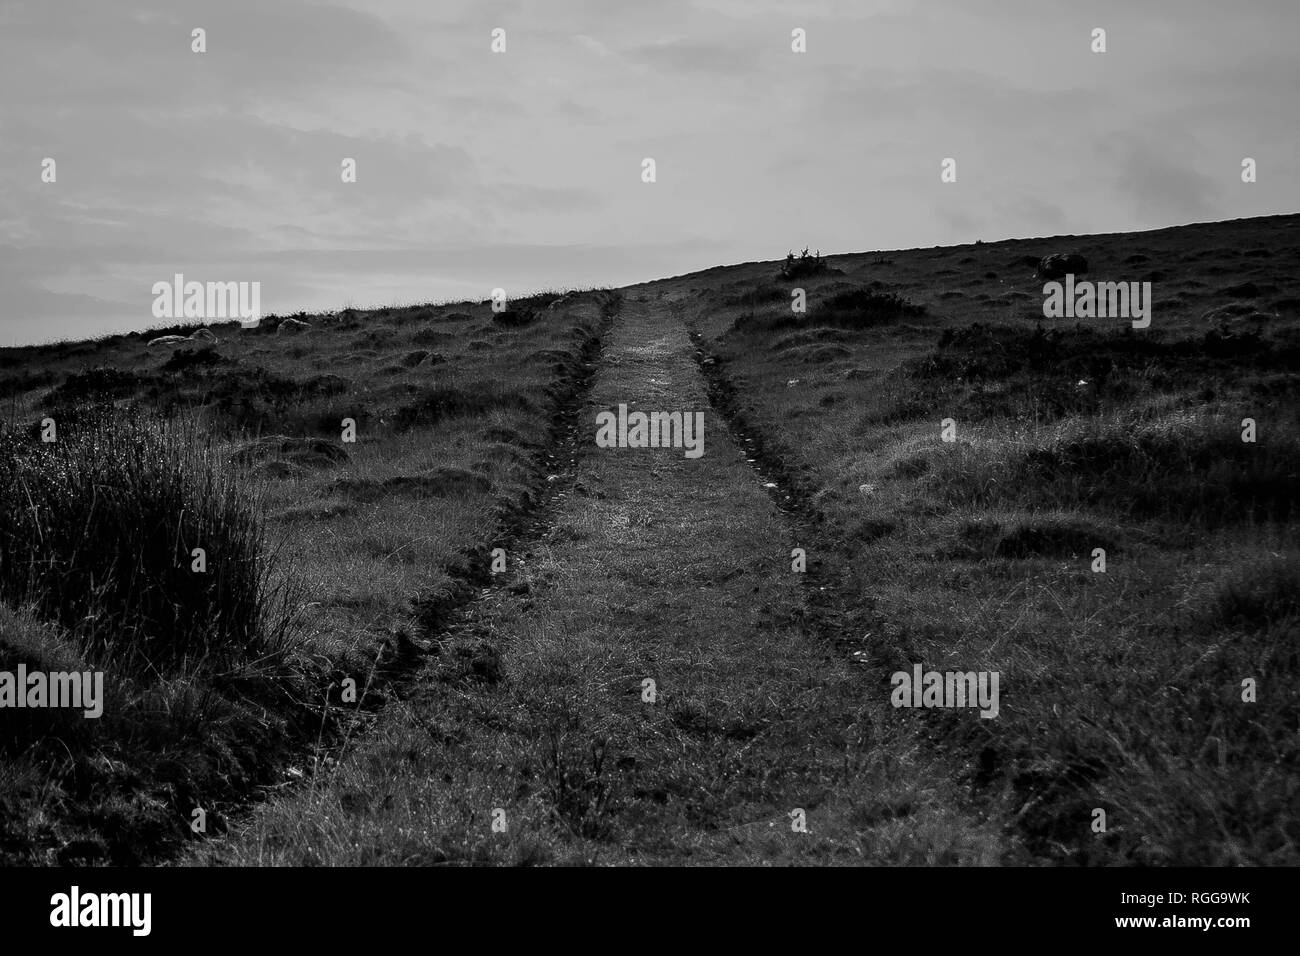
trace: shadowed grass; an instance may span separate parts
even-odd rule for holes
[[[261,506],[251,487],[193,424],[110,412],[87,415],[64,424],[53,443],[36,442],[11,427],[0,431],[0,670],[75,673],[103,688],[98,715],[83,716],[83,708],[48,707],[13,711],[0,732],[5,784],[0,784],[0,857],[21,862],[140,862],[185,839],[192,810],[233,799],[246,791],[310,724],[301,702],[311,667],[295,654],[292,609],[264,538]],[[205,551],[204,564],[196,566],[195,548]]]
[[[34,443],[9,429],[0,433],[0,596],[14,604],[33,603],[39,614],[77,631],[93,652],[110,656],[121,669],[170,671],[203,663],[218,668],[280,652],[288,620],[275,610],[259,512],[249,499],[250,490],[192,424],[110,414],[68,426],[54,443]]]

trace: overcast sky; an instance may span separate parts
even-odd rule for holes
[[[0,0],[0,346],[153,326],[151,285],[181,271],[189,281],[260,281],[263,313],[461,298],[590,284],[623,284],[735,262],[779,258],[792,246],[846,252],[1068,233],[1121,231],[1300,210],[1297,179],[1300,7],[1298,0],[914,0],[646,0],[358,0],[328,3],[312,0]],[[1244,156],[1258,160],[1258,183],[1240,182]],[[1108,53],[1090,51],[1092,28],[1106,28]],[[957,183],[939,182],[944,157],[957,159]],[[357,160],[357,183],[340,182],[343,157]],[[193,28],[206,29],[207,53],[190,52]],[[656,159],[657,183],[642,183],[642,158]],[[791,52],[793,28],[807,30],[807,53]],[[40,181],[44,158],[56,159],[57,183]],[[491,31],[506,30],[506,53],[491,53]]]

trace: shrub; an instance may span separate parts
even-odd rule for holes
[[[750,311],[739,316],[732,324],[732,331],[753,332],[777,330],[811,325],[833,327],[851,331],[860,331],[889,324],[900,319],[924,315],[926,307],[911,302],[895,294],[878,291],[885,287],[877,282],[868,287],[852,289],[834,294],[823,301],[808,315],[798,314],[787,308],[769,314],[757,315]]]
[[[173,671],[210,664],[218,668],[269,655],[284,641],[288,620],[269,583],[270,561],[264,548],[261,513],[237,472],[223,466],[211,445],[190,424],[106,413],[85,420],[49,444],[34,443],[8,427],[0,432],[0,595],[14,605],[30,603],[41,617],[55,621],[81,637],[88,656],[111,655],[117,667],[148,671]],[[192,571],[193,548],[205,549],[207,571]]]
[[[782,279],[795,279],[820,274],[826,272],[826,265],[819,252],[810,255],[806,246],[797,258],[792,251],[788,253],[779,274]]]
[[[813,318],[821,324],[856,330],[883,325],[909,317],[917,317],[925,314],[925,307],[909,301],[894,293],[885,293],[872,288],[860,288],[842,292],[832,296],[819,305]]]
[[[530,324],[551,304],[562,297],[562,293],[552,292],[544,292],[530,296],[512,300],[508,309],[492,315],[493,321],[500,325],[508,327],[518,327]]]

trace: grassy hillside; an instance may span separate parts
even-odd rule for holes
[[[1,352],[0,667],[97,668],[107,675],[104,719],[27,712],[0,732],[0,852],[6,862],[133,862],[175,855],[196,863],[441,863],[1296,864],[1299,724],[1300,215],[1114,235],[1025,240],[732,265],[605,293],[534,297],[497,316],[483,303],[342,313],[211,329],[219,341],[148,347],[154,333]],[[1150,282],[1155,303],[1146,329],[1119,318],[1044,319],[1040,257],[1081,253],[1089,280]],[[595,414],[617,407],[705,413],[705,452],[597,446]],[[999,674],[1000,710],[893,708],[891,674],[923,669]],[[208,811],[206,841],[189,830],[195,807]],[[488,572],[494,547],[506,550],[505,573]]]
[[[1084,863],[1295,863],[1300,829],[1296,802],[1300,586],[1296,504],[1300,482],[1300,217],[1290,216],[1109,236],[1074,237],[828,258],[825,271],[790,282],[769,262],[690,276],[651,286],[698,328],[717,398],[819,524],[811,553],[870,607],[874,620],[852,639],[879,676],[923,661],[929,669],[1000,671],[1003,703],[995,721],[942,710],[896,712],[898,720],[919,720],[936,745],[966,761],[968,781],[1035,859]],[[1153,282],[1154,321],[1142,331],[1119,319],[1044,320],[1037,258],[1065,250],[1086,255],[1091,279]],[[791,312],[792,288],[807,289],[807,313]],[[1107,832],[1092,832],[1093,808],[1107,810]],[[1242,680],[1258,685],[1258,702],[1244,703]],[[1256,422],[1256,442],[1241,441],[1245,418]],[[941,440],[942,420],[955,422],[955,442]],[[1105,573],[1093,571],[1097,548],[1105,550]]]
[[[405,697],[341,755],[336,771],[263,807],[231,838],[199,845],[186,861],[211,865],[590,865],[895,863],[970,864],[1000,859],[1000,834],[968,809],[905,728],[895,733],[864,688],[856,665],[820,632],[821,609],[807,606],[788,557],[795,537],[712,412],[701,457],[689,458],[678,448],[604,448],[592,441],[595,411],[625,402],[644,409],[707,407],[706,387],[685,328],[666,320],[659,297],[644,293],[626,302],[607,338],[573,455],[548,520],[511,553],[510,570],[476,602],[473,615],[449,630]],[[468,649],[492,667],[467,667]]]
[[[359,732],[437,631],[488,576],[488,557],[545,486],[548,446],[558,417],[587,374],[600,332],[617,300],[604,294],[546,295],[515,302],[499,316],[483,303],[301,316],[305,329],[270,318],[258,328],[212,327],[216,340],[148,347],[159,331],[0,352],[0,393],[6,397],[5,461],[0,464],[0,659],[6,665],[71,660],[103,673],[111,700],[103,719],[71,721],[72,735],[28,725],[30,709],[0,734],[0,853],[13,862],[131,862],[150,859],[190,836],[194,809],[204,809],[207,834],[225,829],[225,809],[302,774],[341,735]],[[207,569],[194,571],[193,548],[205,550]],[[355,441],[345,441],[345,418],[355,424]],[[55,442],[40,440],[52,419]]]

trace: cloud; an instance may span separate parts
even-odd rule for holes
[[[1203,173],[1186,161],[1187,154],[1178,148],[1175,140],[1151,140],[1128,137],[1105,145],[1101,151],[1110,163],[1109,179],[1117,193],[1129,201],[1135,213],[1134,221],[1138,226],[1147,228],[1213,219],[1224,208],[1222,193],[1223,181]]]
[[[710,77],[721,76],[736,77],[753,76],[758,70],[764,51],[751,46],[685,37],[675,37],[633,47],[625,51],[629,59],[659,72],[676,77],[686,74],[697,74]]]
[[[599,57],[606,58],[613,58],[617,55],[606,44],[595,38],[584,34],[577,34],[572,38],[576,41],[583,47]]]
[[[779,0],[671,0],[637,6],[596,0],[500,0],[487,8],[468,0],[221,0],[10,1],[0,7],[0,86],[22,93],[0,99],[0,285],[15,290],[0,312],[0,337],[39,333],[61,315],[59,327],[136,321],[151,283],[178,270],[205,278],[263,281],[265,307],[291,311],[384,299],[486,294],[483,287],[625,282],[782,254],[792,242],[845,251],[1084,231],[1112,231],[1297,209],[1300,183],[1284,173],[1300,146],[1291,94],[1300,81],[1287,2],[1260,0],[1237,10],[1206,0],[1098,3],[1086,17],[1064,0],[1008,0],[998,3],[811,0],[793,7]],[[1086,41],[1096,16],[1109,26],[1112,53],[1092,55]],[[1242,189],[1237,172],[1245,154],[1260,159],[1261,181]],[[946,155],[958,159],[959,183],[940,184],[937,164]],[[196,25],[208,31],[208,53],[191,54],[189,32]],[[40,183],[40,159],[58,159],[58,183]],[[640,182],[640,160],[657,158],[659,182]],[[508,29],[508,53],[490,52],[490,30]],[[794,25],[808,29],[808,53],[789,50]],[[340,182],[342,158],[356,158],[358,182]]]

